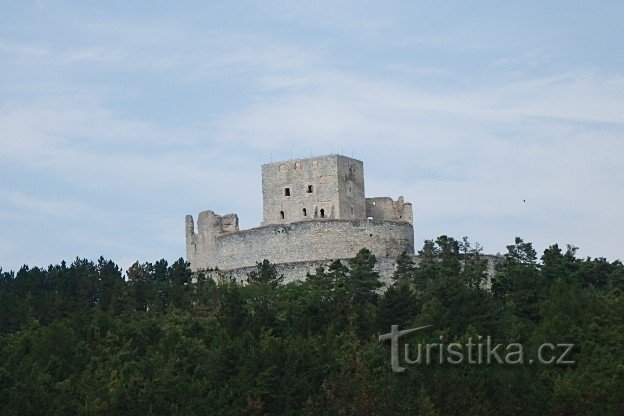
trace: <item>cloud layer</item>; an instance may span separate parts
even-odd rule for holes
[[[478,240],[488,252],[502,251],[518,234],[542,249],[553,243],[578,245],[582,255],[622,258],[624,226],[619,218],[624,209],[624,74],[617,36],[623,34],[608,10],[574,10],[594,17],[578,27],[576,13],[553,14],[560,32],[554,32],[537,4],[513,17],[505,9],[458,11],[397,3],[385,9],[348,2],[301,9],[282,2],[262,9],[245,4],[174,10],[159,5],[148,11],[121,5],[92,9],[80,4],[67,4],[54,9],[33,5],[22,10],[0,20],[0,178],[0,267],[14,270],[22,264],[45,265],[78,256],[94,258],[102,254],[126,265],[134,262],[184,256],[183,216],[205,209],[238,213],[243,227],[257,226],[261,218],[260,165],[269,161],[337,152],[355,156],[364,162],[368,196],[404,196],[414,204],[416,241],[445,234]],[[587,25],[597,28],[594,37],[586,40]]]

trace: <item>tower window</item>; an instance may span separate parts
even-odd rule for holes
[[[285,196],[290,196],[290,188],[285,188],[284,193]]]
[[[323,218],[325,217],[325,213],[324,209],[320,209],[320,217]]]
[[[303,208],[303,215],[304,217],[307,216],[307,212],[306,208]]]
[[[313,191],[313,187],[312,185],[308,185],[307,188],[307,193],[312,193]]]
[[[284,211],[280,211],[280,213],[281,219],[285,219],[285,216]]]
[[[351,207],[351,215],[354,215],[354,207]]]

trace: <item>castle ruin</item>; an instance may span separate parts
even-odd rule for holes
[[[378,269],[382,278],[387,278],[393,271],[396,258],[403,252],[414,253],[414,238],[412,205],[399,197],[396,201],[388,197],[365,198],[363,165],[362,161],[340,155],[332,155],[265,164],[262,168],[263,220],[259,227],[240,231],[237,214],[218,215],[212,211],[199,212],[196,229],[192,215],[186,215],[186,254],[193,270],[218,270],[222,273],[241,280],[257,263],[267,259],[276,265],[287,281],[305,278],[307,273],[313,273],[317,267],[336,259],[353,258],[359,250],[366,247],[378,258]]]

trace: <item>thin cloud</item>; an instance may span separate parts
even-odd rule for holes
[[[0,162],[3,241],[13,241],[10,247],[0,245],[0,264],[14,268],[25,262],[43,265],[69,257],[103,255],[128,262],[180,257],[184,251],[184,215],[206,209],[239,213],[242,227],[258,226],[261,219],[260,164],[268,161],[339,152],[364,160],[368,195],[403,197],[414,203],[416,241],[445,233],[480,241],[488,252],[502,251],[516,234],[536,243],[538,249],[555,242],[579,244],[582,254],[621,257],[623,226],[617,219],[624,208],[624,172],[619,157],[624,151],[624,76],[604,65],[567,66],[561,59],[565,51],[514,37],[491,25],[473,34],[468,32],[476,23],[453,28],[446,22],[415,29],[409,21],[409,7],[403,15],[387,7],[333,3],[299,9],[286,4],[269,7],[251,7],[248,14],[234,13],[245,25],[237,25],[220,18],[238,8],[230,5],[199,10],[181,10],[122,16],[95,13],[87,6],[57,10],[47,39],[23,36],[4,27],[0,44],[0,67],[5,77],[0,105]],[[36,250],[22,250],[36,229],[39,238]]]

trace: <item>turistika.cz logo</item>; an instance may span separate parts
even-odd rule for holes
[[[440,336],[440,343],[419,343],[412,347],[406,342],[403,346],[405,365],[438,364],[446,364],[457,365],[467,363],[472,365],[491,364],[500,364],[517,365],[538,363],[545,365],[574,365],[575,361],[568,359],[575,344],[563,343],[554,344],[545,342],[537,347],[537,360],[532,359],[526,359],[523,345],[519,343],[493,344],[490,336],[485,337],[479,336],[474,340],[470,336],[466,343],[453,342],[449,343],[443,343],[443,336]],[[400,337],[431,327],[430,325],[404,330],[399,330],[399,325],[392,325],[390,332],[379,336],[379,341],[391,340],[391,367],[394,372],[400,373],[405,371],[406,367],[402,366],[400,360]]]

